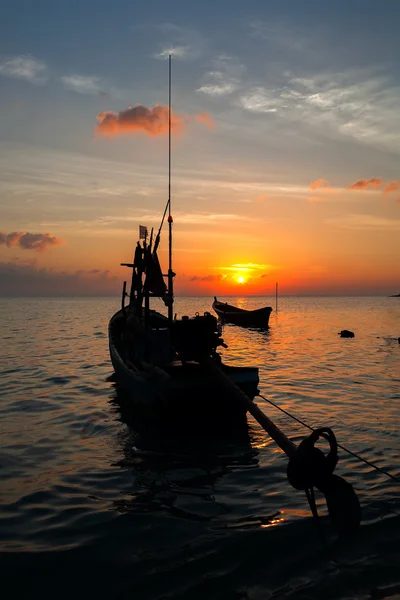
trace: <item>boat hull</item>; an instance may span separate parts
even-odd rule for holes
[[[125,420],[131,415],[134,422],[148,425],[151,424],[171,430],[185,430],[193,432],[222,433],[230,434],[247,429],[246,411],[232,399],[228,390],[221,380],[215,378],[205,364],[192,361],[184,362],[173,360],[162,367],[144,361],[139,367],[128,360],[123,327],[124,314],[121,309],[111,320],[109,326],[109,347],[112,364],[114,369],[117,395],[116,399],[124,410]],[[258,394],[258,367],[239,367],[221,364],[220,368],[243,390],[251,400]],[[161,336],[165,336],[165,331],[158,330]]]
[[[229,323],[244,327],[262,328],[265,329],[269,327],[269,319],[272,311],[272,307],[265,307],[254,310],[246,310],[224,303],[214,300],[212,307],[222,322]]]

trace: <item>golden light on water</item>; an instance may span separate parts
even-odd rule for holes
[[[286,520],[282,517],[280,518],[275,518],[271,519],[268,523],[261,524],[260,527],[260,528],[264,529],[273,527],[285,521]]]

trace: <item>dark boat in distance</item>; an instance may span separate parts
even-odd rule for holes
[[[218,434],[226,433],[247,432],[246,404],[235,401],[228,386],[236,385],[251,401],[258,393],[258,367],[240,367],[224,364],[217,348],[221,346],[227,347],[221,337],[221,329],[215,316],[208,312],[178,318],[174,312],[174,298],[173,287],[175,274],[172,269],[172,232],[173,220],[171,214],[171,103],[169,94],[169,146],[168,199],[158,232],[153,238],[153,228],[149,236],[146,226],[139,226],[139,238],[132,263],[121,263],[132,270],[130,293],[126,294],[126,280],[122,291],[122,307],[112,317],[109,323],[109,349],[119,398],[123,397],[125,414],[131,408],[138,422],[175,430],[204,432],[215,429]],[[163,274],[158,257],[161,232],[165,220],[168,224],[169,265],[167,274]],[[167,316],[149,307],[152,298],[159,298],[163,300],[168,312]],[[129,302],[125,307],[125,300],[128,295]]]
[[[232,305],[218,301],[214,295],[214,300],[212,307],[222,322],[229,323],[245,327],[261,328],[265,329],[269,327],[269,319],[272,311],[272,307],[264,307],[259,309],[251,310],[242,309]]]

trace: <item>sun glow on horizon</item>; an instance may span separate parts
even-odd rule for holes
[[[246,281],[244,276],[243,275],[239,275],[237,276],[236,277],[236,281],[240,284],[244,284],[245,282]]]

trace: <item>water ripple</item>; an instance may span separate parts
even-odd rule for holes
[[[400,506],[398,485],[383,474],[342,451],[337,471],[355,487],[362,506],[363,522],[359,536],[345,544],[335,541],[322,494],[316,494],[322,525],[330,543],[332,556],[323,555],[304,494],[291,488],[286,478],[286,459],[259,425],[249,416],[249,440],[238,445],[222,440],[185,440],[144,437],[126,425],[115,401],[115,390],[107,379],[111,372],[106,336],[107,320],[117,306],[114,299],[1,300],[0,304],[1,333],[7,349],[2,374],[0,479],[1,483],[0,518],[3,587],[18,597],[45,598],[95,597],[152,599],[207,598],[230,600],[276,598],[388,598],[398,593]],[[271,314],[270,331],[251,331],[226,325],[223,336],[229,347],[223,351],[225,361],[259,366],[261,394],[313,426],[332,426],[340,443],[400,477],[398,424],[400,346],[390,343],[399,321],[392,299],[281,299],[280,312]],[[298,444],[309,431],[258,397],[259,407]],[[177,299],[177,312],[190,314],[210,308],[210,299]],[[355,339],[343,340],[336,334],[348,324],[356,333]],[[240,299],[244,306],[261,306],[272,299]]]

